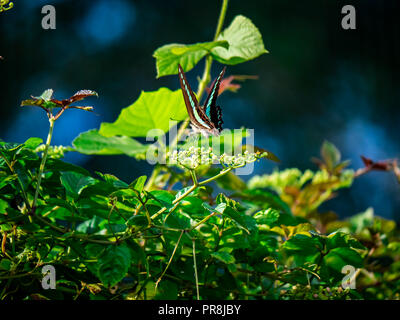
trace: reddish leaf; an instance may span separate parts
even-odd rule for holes
[[[39,97],[30,96],[32,99],[22,101],[21,106],[38,106],[45,110],[48,114],[48,116],[54,119],[58,119],[65,110],[71,108],[89,111],[93,110],[93,106],[71,106],[72,103],[82,100],[90,96],[98,96],[97,92],[90,90],[81,90],[75,93],[74,95],[67,99],[59,100],[52,98],[53,94],[53,89],[48,89]],[[55,107],[59,107],[62,109],[55,115],[51,115],[51,109]]]
[[[63,103],[66,103],[66,101],[68,105],[78,101],[80,101],[90,96],[94,96],[98,97],[98,95],[95,91],[89,90],[81,90],[75,93],[75,94],[68,99],[63,100]]]
[[[366,168],[370,169],[371,170],[388,171],[392,169],[393,167],[393,160],[387,160],[375,162],[372,160],[363,156],[361,156],[361,158]]]
[[[243,81],[247,79],[258,79],[258,76],[240,75],[233,75],[223,79],[220,84],[218,95],[222,94],[224,91],[228,90],[233,92],[237,92],[237,90],[241,88],[241,84],[233,83],[234,80]],[[211,89],[212,88],[207,87],[206,89],[207,93],[210,93]]]

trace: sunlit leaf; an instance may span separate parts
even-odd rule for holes
[[[117,119],[114,123],[102,123],[99,133],[107,137],[118,135],[133,137],[150,137],[159,136],[160,132],[149,130],[158,129],[165,133],[169,131],[170,127],[174,124],[170,120],[182,120],[188,117],[181,90],[173,91],[166,88],[160,88],[159,90],[151,92],[142,92],[137,101],[128,107],[123,109]]]
[[[227,28],[219,35],[218,40],[226,40],[229,44],[229,49],[217,47],[212,50],[212,54],[213,58],[222,63],[230,65],[233,65],[254,59],[262,54],[269,52],[265,48],[260,32],[251,20],[241,15],[237,15],[234,19],[229,27]]]
[[[67,191],[70,195],[75,197],[79,195],[82,191],[83,190],[90,185],[96,183],[96,179],[93,178],[89,176],[85,176],[81,174],[74,172],[62,172],[61,175],[61,181],[63,185]]]
[[[144,145],[133,139],[125,136],[119,137],[116,136],[106,137],[102,135],[95,129],[80,134],[73,142],[73,146],[75,147],[78,152],[85,154],[110,155],[124,154],[135,157],[142,154],[145,154],[149,146]]]
[[[212,253],[211,252],[211,256],[222,262],[226,264],[230,264],[235,262],[235,258],[229,253],[224,251],[220,251]]]
[[[147,178],[146,176],[140,176],[132,182],[129,186],[131,188],[138,191],[140,193],[142,192]]]
[[[36,148],[43,142],[43,139],[34,137],[30,137],[26,142],[25,140],[24,145],[26,148],[34,150]]]
[[[170,44],[162,46],[155,51],[153,55],[156,59],[157,78],[167,75],[178,74],[178,64],[180,64],[185,72],[190,70],[208,53],[214,48],[217,47],[229,48],[229,45],[227,41],[215,41],[213,42],[198,43],[189,45],[181,44]]]

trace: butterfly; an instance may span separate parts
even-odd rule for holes
[[[203,106],[200,106],[195,95],[191,89],[180,63],[178,66],[178,71],[179,79],[185,103],[193,130],[207,136],[209,134],[218,136],[222,130],[222,124],[223,124],[221,107],[216,105],[216,100],[218,96],[219,86],[225,72],[226,68],[225,66],[217,78],[214,82],[207,98]]]

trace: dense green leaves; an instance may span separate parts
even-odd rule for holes
[[[147,190],[147,176],[138,176],[129,184],[110,174],[96,173],[95,177],[82,168],[52,158],[48,161],[38,203],[31,221],[24,211],[24,199],[21,195],[21,187],[32,198],[35,173],[41,158],[33,151],[42,141],[34,137],[23,144],[1,144],[0,175],[0,231],[6,238],[0,266],[0,276],[24,274],[32,269],[28,261],[56,264],[60,275],[72,275],[61,279],[57,286],[80,288],[81,281],[87,284],[81,295],[86,298],[111,298],[118,294],[121,298],[150,299],[171,299],[192,298],[195,291],[193,248],[195,242],[196,263],[202,298],[228,298],[228,293],[249,292],[275,299],[298,294],[298,286],[306,288],[304,292],[317,292],[325,299],[328,293],[320,294],[319,286],[339,287],[344,276],[343,267],[362,268],[374,272],[369,266],[377,264],[384,270],[384,275],[373,274],[380,281],[392,280],[395,287],[397,271],[392,266],[400,241],[394,223],[375,216],[371,209],[344,222],[337,221],[337,217],[312,211],[307,217],[298,217],[292,210],[293,204],[288,197],[288,187],[292,195],[301,195],[303,188],[310,195],[318,194],[319,189],[307,187],[324,183],[324,192],[337,187],[336,183],[329,184],[333,178],[322,171],[303,173],[295,170],[281,171],[252,183],[252,188],[237,177],[226,174],[219,185],[232,194],[221,193],[216,196],[209,186],[192,187],[193,177],[187,172],[180,173],[168,168],[171,175],[177,175],[183,185],[176,188]],[[220,175],[221,169],[206,167],[195,170],[199,182]],[[373,283],[360,273],[356,282],[370,288]],[[349,292],[343,294],[335,289],[332,298],[355,297],[355,293]],[[26,295],[37,294],[52,298],[45,292],[34,288]],[[260,289],[261,275],[270,282],[267,289]],[[288,291],[283,295],[279,294],[278,286],[285,286]],[[9,166],[11,162],[19,172],[12,175]],[[60,297],[77,295],[59,291]],[[12,237],[16,237],[15,248],[11,245]],[[214,290],[222,287],[228,292]],[[88,132],[95,137],[99,132]],[[294,198],[294,203],[305,200]],[[157,287],[156,283],[166,269]],[[324,228],[333,232],[320,232]],[[14,228],[20,230],[14,235]],[[247,283],[255,288],[248,288]]]
[[[178,64],[180,64],[185,72],[190,70],[208,53],[214,48],[218,47],[229,48],[228,41],[220,41],[198,43],[189,45],[179,44],[169,44],[161,47],[156,50],[153,55],[156,59],[157,78],[167,75],[176,74],[178,73]]]

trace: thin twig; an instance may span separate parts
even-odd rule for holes
[[[183,230],[180,235],[172,253],[167,265],[163,272],[157,281],[156,280],[155,286],[155,290],[157,290],[158,285],[164,275],[169,267],[171,263],[177,249],[183,234],[184,234],[184,230]]]
[[[195,278],[196,286],[197,300],[200,300],[199,289],[198,275],[197,270],[196,258],[195,243],[195,239],[193,236],[192,240],[193,246],[193,256],[194,264]]]

